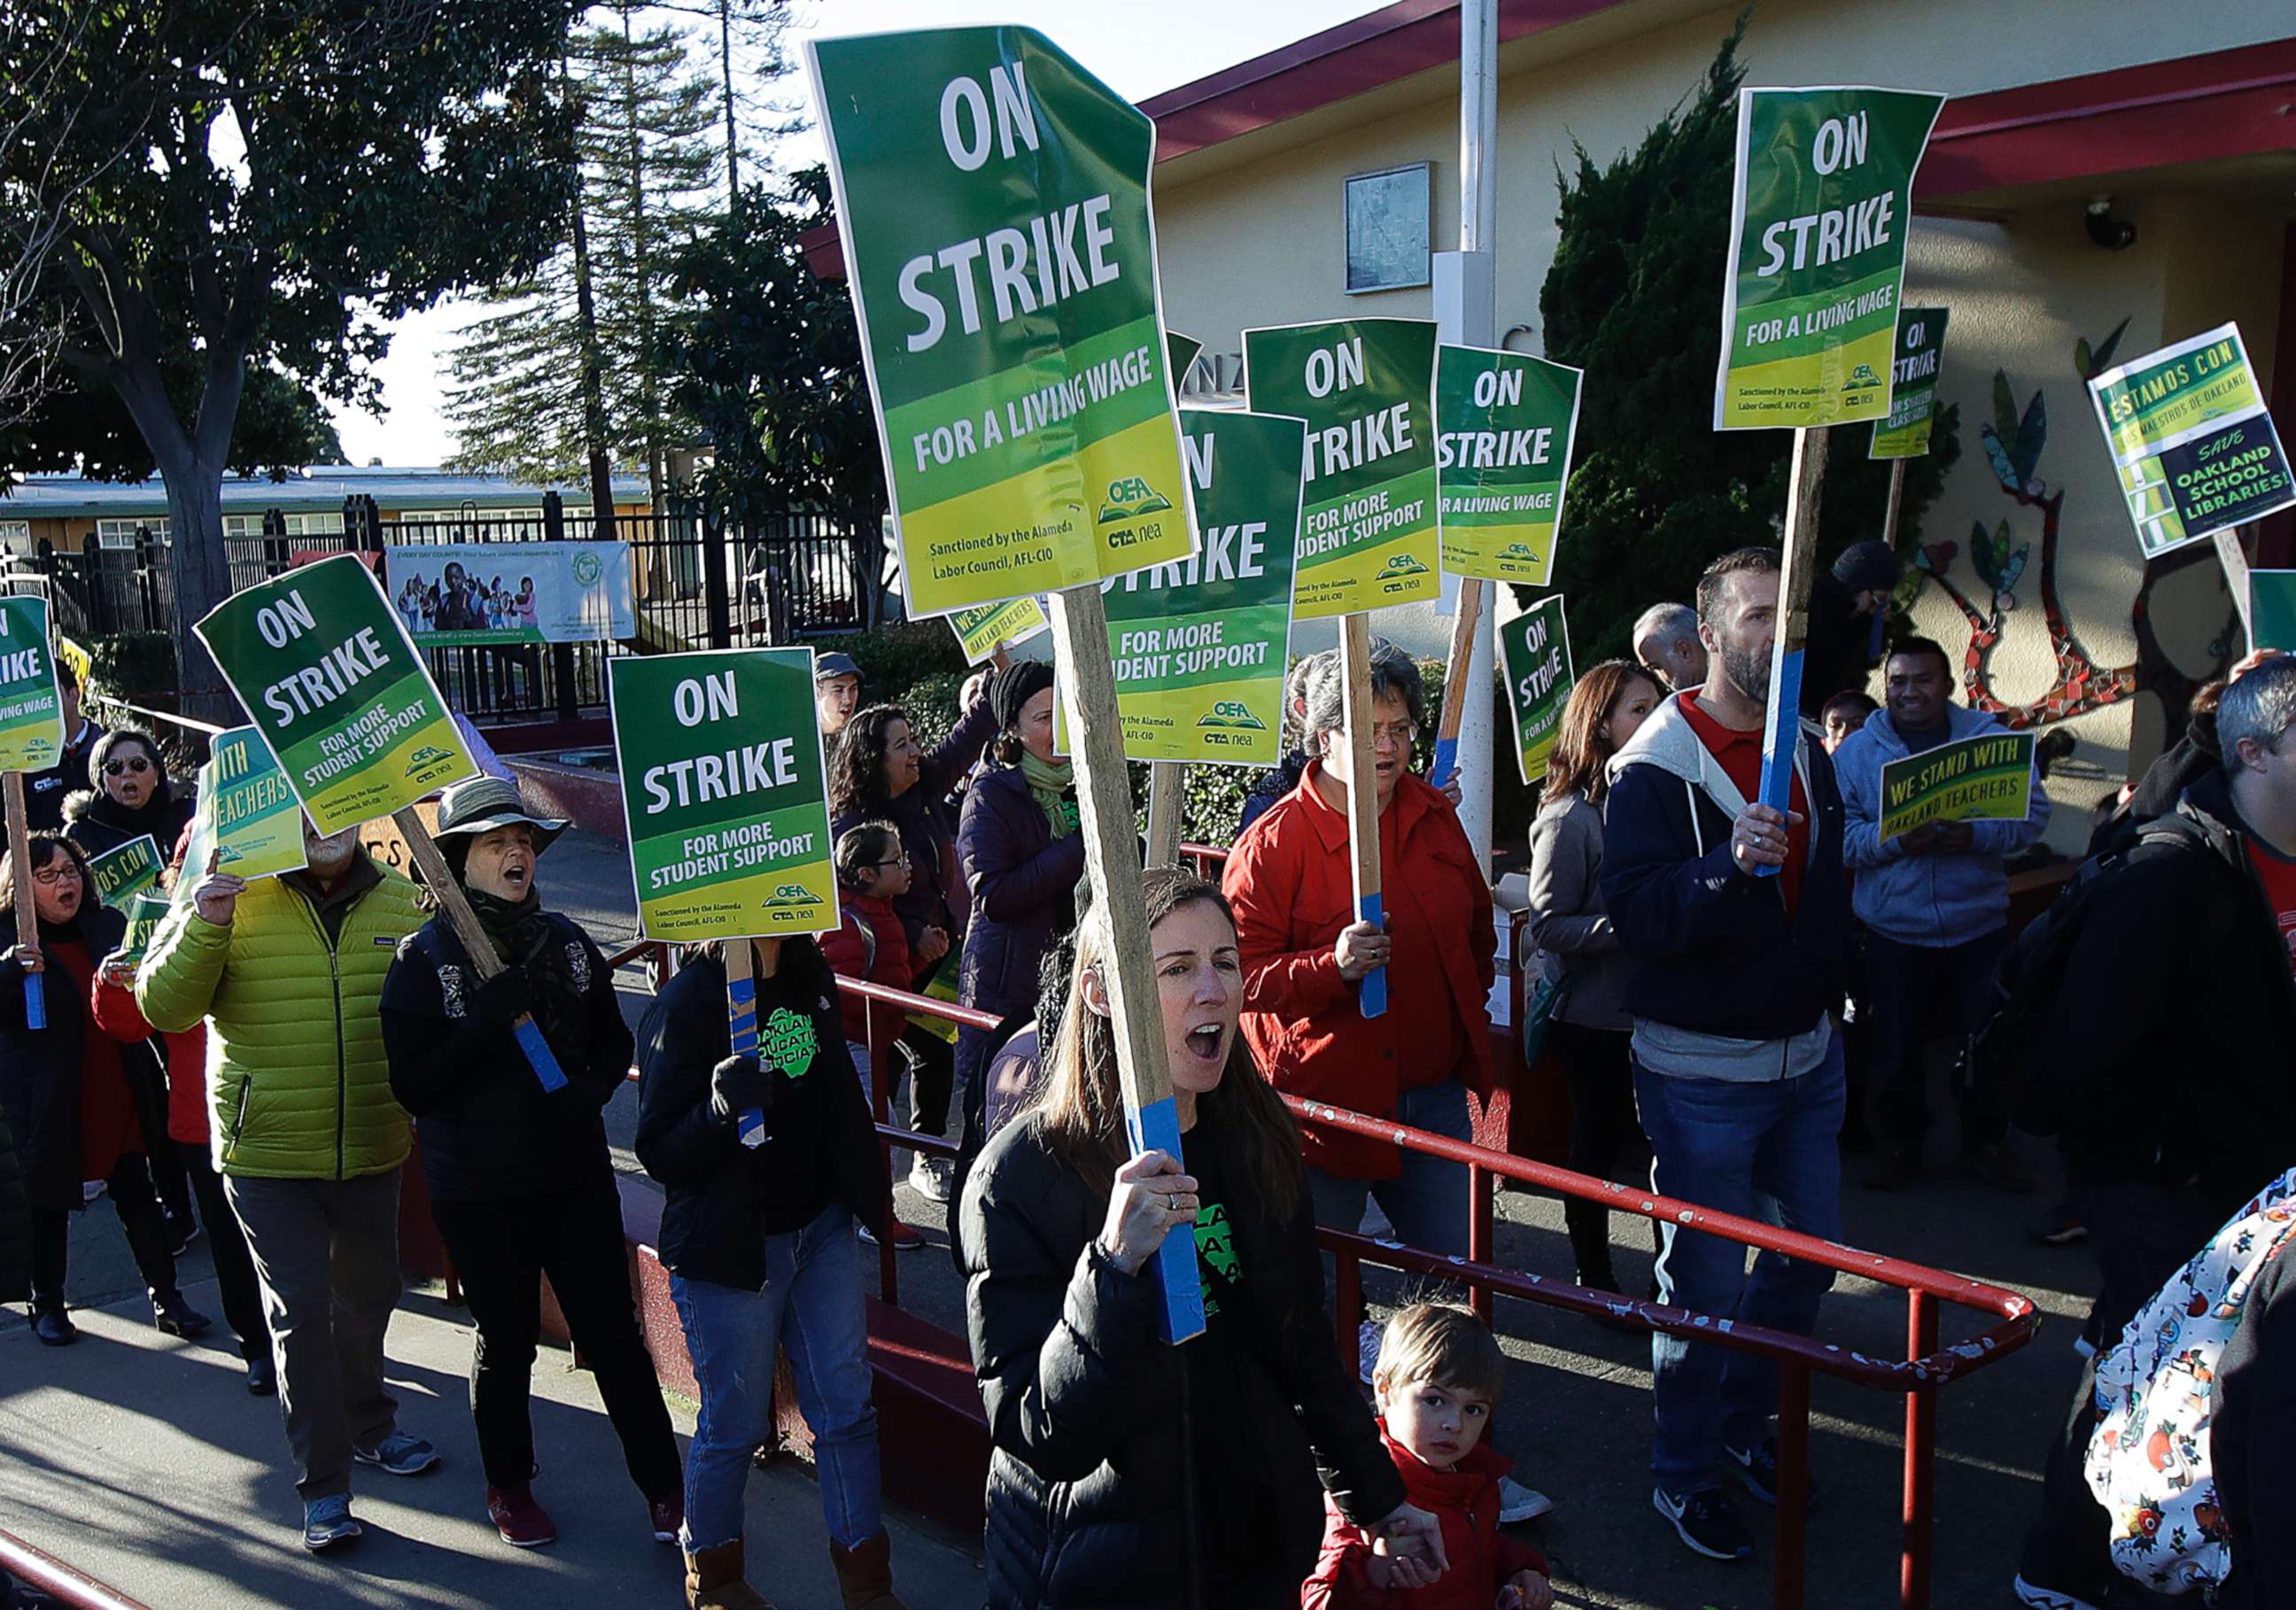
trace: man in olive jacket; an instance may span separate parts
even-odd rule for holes
[[[430,1469],[439,1459],[430,1443],[398,1430],[384,1377],[385,1329],[401,1291],[396,1240],[400,1168],[410,1149],[408,1117],[392,1096],[377,1005],[398,943],[426,921],[411,882],[376,865],[358,845],[355,829],[321,838],[305,820],[307,870],[251,883],[212,869],[184,868],[193,891],[160,924],[135,983],[136,1001],[154,1028],[181,1033],[205,1019],[211,1038],[209,1081],[213,1156],[255,1259],[272,1336],[282,1409],[305,1508],[304,1546],[316,1551],[359,1535],[348,1503],[353,1460],[406,1475]]]

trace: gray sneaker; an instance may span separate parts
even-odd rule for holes
[[[304,1508],[303,1546],[310,1552],[321,1552],[361,1537],[364,1530],[351,1514],[348,1493],[331,1494],[306,1501]]]
[[[372,1448],[354,1445],[353,1455],[357,1463],[377,1467],[390,1475],[404,1476],[417,1475],[439,1465],[440,1456],[429,1442],[402,1431],[394,1431]]]

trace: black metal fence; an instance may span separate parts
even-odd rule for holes
[[[566,515],[557,494],[549,494],[540,519],[509,519],[476,511],[441,521],[384,521],[371,497],[347,500],[340,532],[290,533],[280,511],[266,512],[260,534],[225,538],[234,587],[245,588],[321,556],[340,552],[381,554],[390,547],[611,537],[628,543],[636,633],[632,640],[562,644],[455,647],[430,650],[431,671],[451,705],[477,719],[571,718],[605,705],[605,660],[617,655],[794,642],[808,638],[868,630],[883,621],[885,546],[880,518],[794,510],[747,526],[724,521],[697,506],[679,506],[666,513],[616,516],[611,533],[598,530],[588,517]],[[15,563],[41,576],[61,630],[83,641],[129,631],[170,631],[174,607],[167,542],[139,527],[131,545],[105,546],[91,533],[78,552],[42,543],[39,554]]]

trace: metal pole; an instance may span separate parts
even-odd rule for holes
[[[1935,1389],[1925,1385],[1906,1395],[1900,1610],[1927,1610],[1931,1601],[1934,1502],[1934,1453],[1937,1402]],[[1925,1358],[1938,1348],[1939,1312],[1927,1292],[1908,1290],[1907,1359]]]
[[[1461,194],[1459,245],[1464,253],[1489,253],[1496,246],[1496,183],[1497,0],[1461,0]],[[1486,872],[1490,863],[1493,756],[1493,647],[1496,619],[1486,583],[1471,581],[1460,585],[1485,590],[1485,602],[1467,665],[1467,688],[1458,734],[1458,752],[1468,758],[1461,769],[1460,821]],[[1468,298],[1460,337],[1467,345],[1496,346],[1496,323],[1488,299]]]

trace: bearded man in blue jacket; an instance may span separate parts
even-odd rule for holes
[[[2007,942],[2008,883],[2004,859],[2037,843],[2049,821],[2050,802],[2036,780],[2028,813],[2019,820],[1932,822],[1888,839],[1881,836],[1883,766],[1943,745],[2005,730],[1992,715],[1950,702],[1950,662],[1940,644],[1918,637],[1895,646],[1885,663],[1886,705],[1840,746],[1833,758],[1847,814],[1845,860],[1854,874],[1854,911],[1867,930],[1865,989],[1874,1019],[1873,1045],[1883,1156],[1864,1181],[1870,1189],[1901,1189],[1923,1177],[1923,1143],[1930,1124],[1923,1048],[1940,1003],[1947,1009],[1953,1039],[1962,1048],[1983,1025],[1993,977]],[[2010,1147],[1999,1095],[1969,1081],[1965,1055],[1956,1065],[1962,1169],[2009,1191],[2030,1191],[2034,1177]]]

